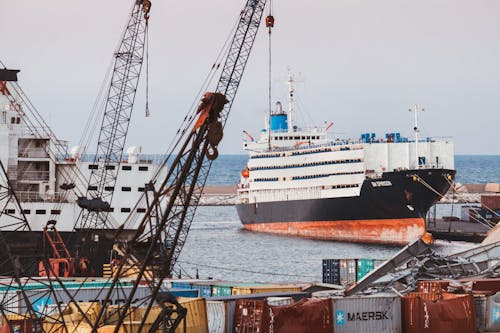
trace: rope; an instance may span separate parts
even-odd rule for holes
[[[444,198],[445,196],[436,190],[430,185],[426,182],[420,177],[418,175],[414,174],[415,175],[412,175],[416,180],[422,184],[427,188],[436,194],[440,197],[440,199]],[[472,219],[489,229],[493,227],[488,221],[481,216],[482,221],[476,217],[472,216],[471,217]],[[449,183],[450,181],[450,180],[445,177],[446,178]]]
[[[317,278],[317,276],[307,275],[290,274],[282,273],[269,272],[240,269],[217,266],[210,265],[190,262],[178,260],[177,262],[195,266],[211,268],[225,270],[230,271],[241,272],[257,274],[275,276],[299,277],[313,278]]]

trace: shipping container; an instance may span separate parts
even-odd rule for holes
[[[476,330],[479,332],[485,332],[486,326],[486,301],[487,297],[483,295],[477,295],[479,296],[474,296],[473,301],[474,299],[474,305],[476,320]]]
[[[361,280],[362,278],[374,269],[374,260],[372,259],[360,258],[362,259],[357,259],[357,281]]]
[[[180,297],[176,300],[187,310],[187,314],[185,320],[181,322],[178,327],[176,331],[178,333],[184,332],[184,321],[186,325],[186,333],[208,333],[208,327],[207,310],[206,303],[205,299],[201,298],[186,298]]]
[[[281,306],[272,306],[266,305],[264,309],[261,328],[259,332],[266,333],[307,333],[311,332],[318,333],[330,333],[334,332],[333,321],[333,316],[332,301],[329,299],[319,299],[304,299],[291,305]]]
[[[392,294],[379,294],[381,295],[346,297],[332,297],[334,318],[334,333],[341,333],[374,332],[381,333],[398,333],[402,332],[401,317],[401,301],[399,296]]]
[[[225,302],[230,301],[234,301],[242,299],[263,300],[269,297],[290,297],[297,301],[301,299],[309,297],[311,293],[303,292],[291,292],[285,291],[287,292],[279,292],[261,293],[241,295],[221,296],[217,297],[213,297],[207,298],[207,300],[214,301],[223,301]]]
[[[25,290],[24,292],[28,298],[30,303],[34,305],[36,310],[42,314],[49,310],[51,304],[56,304],[55,297],[58,303],[68,304],[73,300],[68,296],[71,295],[76,302],[97,302],[104,303],[108,291],[101,288],[67,288],[67,294],[64,290],[57,288],[51,292],[45,288],[43,289],[33,289]],[[5,294],[3,306],[10,311],[17,313],[27,313],[27,307],[23,295],[19,290],[15,292],[9,292]],[[115,305],[124,303],[126,299],[130,294],[133,288],[130,284],[128,286],[115,288],[110,296],[110,302]],[[151,295],[151,289],[146,286],[139,286],[136,291],[135,296],[136,301],[142,299]]]
[[[301,288],[296,286],[290,285],[250,285],[246,286],[236,286],[232,288],[232,295],[245,295],[259,293],[284,292],[300,292]]]
[[[220,284],[216,284],[212,285],[212,296],[216,297],[217,296],[228,296],[232,295],[232,286],[228,285]]]
[[[356,259],[340,259],[340,284],[346,286],[352,284],[356,282],[357,275],[356,270]]]
[[[323,259],[322,264],[323,262],[323,275],[322,282],[325,283],[331,284],[340,285],[340,259]]]
[[[266,301],[269,306],[285,306],[290,305],[294,303],[294,301],[292,297],[269,297],[265,299],[267,300]]]
[[[212,295],[212,286],[208,284],[192,284],[192,289],[200,291],[199,292],[199,296],[204,298],[211,297]]]
[[[265,304],[265,300],[260,300],[238,299],[236,303],[233,329],[234,333],[262,333],[262,320]]]
[[[481,206],[486,209],[488,209],[495,210],[500,209],[500,195],[498,194],[493,194],[489,195],[483,194],[481,196]]]
[[[206,301],[207,309],[208,327],[209,333],[230,333],[233,331],[234,315],[235,305],[236,301]]]
[[[423,293],[438,293],[447,292],[447,289],[450,281],[448,280],[419,280],[418,283],[418,292]]]
[[[469,333],[476,333],[476,321],[474,309],[474,304],[472,296],[467,294],[461,295],[446,293],[433,294],[431,293],[412,293],[407,296],[401,298],[402,304],[402,316],[403,330],[405,333],[438,332]]]
[[[487,332],[500,332],[500,292],[492,296],[487,297],[486,304],[486,317],[485,324]]]

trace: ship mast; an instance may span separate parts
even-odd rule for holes
[[[294,131],[293,126],[293,119],[292,119],[294,104],[294,85],[293,87],[294,79],[292,73],[289,71],[287,83],[288,85],[288,132],[292,132]]]
[[[414,112],[414,129],[413,127],[415,138],[415,167],[417,170],[420,166],[419,159],[419,152],[418,148],[419,142],[419,130],[420,132],[418,125],[418,113],[424,111],[423,107],[422,109],[418,104],[415,104],[413,108],[414,109],[409,109],[409,112]]]

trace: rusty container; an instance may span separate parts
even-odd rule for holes
[[[449,280],[419,280],[418,283],[418,292],[423,293],[439,293],[446,292],[449,284]]]
[[[401,298],[402,304],[402,324],[404,333],[425,333],[429,332],[450,333],[476,333],[476,322],[473,299],[471,295],[460,295],[445,293],[412,293],[407,296]]]
[[[234,333],[262,333],[262,321],[265,305],[267,303],[263,300],[256,300],[238,299],[236,302],[235,314],[234,319]]]
[[[495,210],[500,209],[500,196],[499,194],[495,195],[494,194],[488,195],[483,195],[485,194],[481,195],[481,206],[486,209],[488,209]]]
[[[282,306],[272,306],[266,305],[265,308],[262,321],[262,332],[265,333],[307,333],[311,332],[320,333],[330,333],[334,332],[333,327],[333,311],[331,299],[316,299],[304,299],[294,304]]]

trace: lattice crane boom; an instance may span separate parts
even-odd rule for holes
[[[151,289],[151,297],[143,318],[146,318],[154,302],[159,299],[163,279],[171,274],[186,240],[204,186],[213,160],[218,156],[217,147],[222,138],[222,133],[258,31],[267,0],[248,0],[240,14],[236,31],[232,39],[216,90],[205,94],[197,111],[197,119],[193,124],[188,122],[181,132],[181,148],[175,152],[176,157],[156,190],[151,182],[145,195],[149,207],[140,222],[134,238],[126,244],[120,244],[120,252],[124,254],[110,290],[114,288],[125,268],[125,263],[130,263],[132,258],[136,259],[137,276],[133,288],[127,297],[127,301],[121,309],[115,332],[117,332],[125,319],[128,310],[134,301],[136,291],[142,279],[147,279]],[[155,267],[153,280],[148,275],[148,270]],[[182,306],[179,311],[176,315],[182,315]],[[143,329],[144,319],[139,329]]]
[[[152,3],[148,0],[136,0],[120,44],[115,54],[114,67],[106,101],[102,123],[98,140],[95,159],[96,169],[91,171],[86,198],[79,198],[78,203],[83,210],[75,226],[79,229],[100,228],[108,227],[106,221],[114,191],[105,189],[114,189],[118,175],[119,165],[122,159],[125,144],[144,57],[148,26],[149,14]]]

